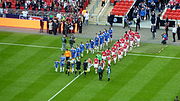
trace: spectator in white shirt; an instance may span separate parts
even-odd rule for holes
[[[23,17],[25,19],[27,19],[28,11],[26,10],[27,11],[22,11]]]
[[[61,13],[57,13],[56,17],[60,20],[62,16]]]
[[[85,18],[85,25],[88,25],[89,15],[88,11],[87,10],[84,16]]]
[[[177,27],[176,29],[175,24],[172,29],[173,38],[173,42],[176,42],[175,37],[175,36],[177,32]]]

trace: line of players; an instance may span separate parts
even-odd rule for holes
[[[58,72],[58,67],[60,67],[60,72],[64,72],[64,69],[66,63],[66,71],[69,76],[70,71],[75,73],[75,75],[78,71],[80,74],[81,64],[80,58],[83,57],[83,54],[86,49],[87,54],[91,52],[93,55],[95,50],[98,50],[96,51],[103,50],[103,49],[105,45],[108,46],[109,42],[112,42],[112,31],[111,27],[108,31],[106,30],[103,31],[98,34],[96,34],[96,36],[94,40],[91,40],[84,45],[81,41],[81,45],[77,45],[76,49],[73,47],[70,49],[71,55],[69,60],[67,60],[63,53],[61,57],[60,56],[60,61],[55,61],[55,71]],[[118,61],[124,57],[122,56],[126,56],[128,51],[131,50],[132,50],[132,48],[137,46],[138,48],[140,45],[140,36],[138,32],[133,32],[130,28],[130,30],[125,32],[124,37],[119,39],[111,48],[112,49],[108,48],[107,50],[102,51],[102,56],[100,53],[96,55],[96,57],[94,60],[93,65],[90,57],[89,59],[84,61],[83,66],[84,66],[85,61],[88,65],[87,66],[87,71],[83,71],[86,72],[90,71],[90,67],[94,65],[95,73],[99,72],[98,71],[99,64],[100,66],[101,64],[104,70],[104,68],[107,60],[108,65],[111,65],[111,60],[115,61],[114,62],[115,65],[118,58]],[[75,70],[75,66],[76,64],[76,68]]]
[[[95,57],[97,58],[94,58],[94,62],[92,63],[94,63],[95,73],[99,72],[98,71],[98,69],[99,65],[103,64],[103,69],[104,69],[106,62],[108,65],[112,65],[111,64],[112,59],[115,65],[118,58],[118,62],[119,61],[124,57],[122,56],[126,56],[128,51],[131,51],[133,47],[139,47],[140,45],[140,37],[141,37],[138,32],[133,32],[130,28],[130,30],[125,32],[124,35],[124,37],[119,39],[119,40],[116,41],[112,47],[107,49],[107,50],[102,51],[101,56],[100,53]],[[102,56],[102,60],[101,58]]]
[[[95,51],[98,51],[103,49],[105,45],[108,46],[109,42],[112,42],[112,35],[113,31],[112,28],[109,28],[109,30],[100,31],[99,33],[96,33],[96,35],[94,39],[87,41],[84,45],[82,41],[79,46],[78,44],[75,49],[73,46],[70,50],[71,54],[70,55],[70,59],[67,59],[65,55],[63,54],[61,55],[60,60],[61,61],[55,61],[54,68],[55,66],[55,71],[58,72],[58,68],[60,67],[60,72],[64,72],[64,68],[66,64],[66,72],[67,70],[69,74],[70,70],[71,72],[78,71],[79,71],[80,67],[77,67],[77,62],[80,61],[80,58],[83,57],[85,49],[88,55],[90,53],[94,54]],[[90,58],[86,61],[88,61],[88,67],[94,65],[89,61],[91,61]],[[75,70],[75,66],[76,64],[76,68]]]

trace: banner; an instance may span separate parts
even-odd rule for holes
[[[40,29],[40,21],[34,20],[28,20],[20,19],[6,18],[0,18],[0,26],[5,26],[14,27],[29,28]],[[44,29],[47,29],[47,26],[46,28],[47,24],[45,21],[44,25]]]

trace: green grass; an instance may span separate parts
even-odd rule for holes
[[[98,75],[95,75],[93,70],[85,76],[87,77],[81,76],[69,86],[65,89],[52,100],[55,101],[173,101],[174,97],[178,95],[180,96],[180,63],[178,59],[167,59],[151,57],[139,56],[134,56],[128,55],[115,65],[112,65],[111,81],[108,83],[106,72],[104,72],[103,80],[101,81],[98,80]],[[54,61],[59,58],[59,57],[62,52],[58,49],[51,49],[30,47],[20,46],[0,45],[0,101],[46,101],[67,84],[74,78],[74,75],[67,76],[63,73],[55,73],[53,65]],[[0,42],[34,45],[57,47],[61,47],[61,37],[59,36],[38,35],[32,34],[24,34],[8,32],[0,32]],[[130,53],[146,54],[166,56],[176,57],[180,57],[180,46],[170,46],[166,47],[162,45],[142,43],[141,47],[136,48]],[[76,39],[77,43],[84,42],[89,39]],[[85,54],[85,59],[88,57],[95,57],[91,54]],[[161,53],[157,53],[163,48],[165,49]]]

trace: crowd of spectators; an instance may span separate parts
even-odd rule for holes
[[[7,8],[24,9],[29,10],[50,11],[61,12],[76,13],[83,10],[84,8],[85,2],[88,0],[55,0],[51,1],[41,0],[16,0],[16,2],[14,2],[7,0],[3,0],[3,3],[2,1],[1,5],[3,9]]]
[[[150,16],[152,13],[157,11],[162,12],[163,9],[164,11],[165,7],[165,2],[161,2],[157,0],[150,0],[141,2],[137,5],[133,6],[133,10],[134,8],[132,15],[133,18],[137,18],[137,15],[139,15],[141,19],[142,20],[146,20],[144,19],[149,20],[150,18]]]
[[[51,18],[48,18],[47,25],[47,33],[57,35],[57,33],[60,33],[65,35],[74,33],[79,32],[77,33],[82,33],[82,27],[84,22],[84,25],[88,25],[88,20],[89,16],[87,11],[83,13],[86,13],[82,15],[78,13],[76,14],[66,14],[58,13],[55,17]]]

